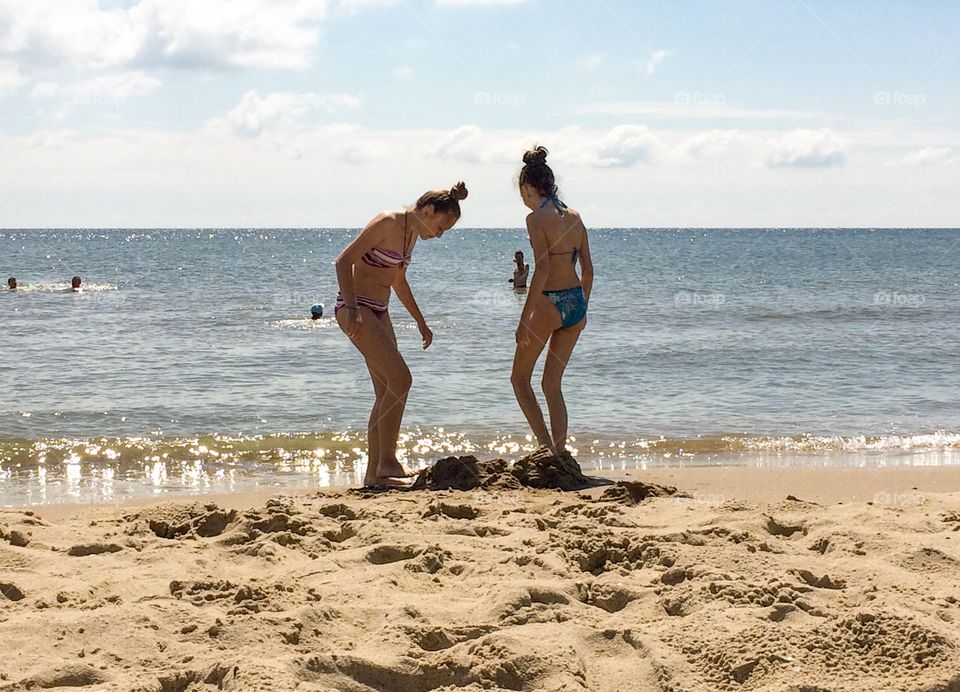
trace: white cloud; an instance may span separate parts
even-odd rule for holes
[[[56,96],[60,90],[59,84],[55,82],[44,81],[36,84],[31,91],[30,96],[32,98],[48,98]]]
[[[487,136],[477,125],[467,125],[455,129],[442,137],[431,152],[442,159],[477,164],[504,163],[519,161],[526,146],[511,135]]]
[[[124,73],[104,75],[91,79],[82,81],[68,87],[64,91],[73,95],[78,99],[104,97],[120,100],[135,96],[141,96],[149,93],[162,86],[160,81],[141,72],[126,72]]]
[[[331,151],[333,158],[339,162],[357,165],[369,163],[383,158],[387,151],[387,145],[381,141],[364,137],[356,140],[335,145]]]
[[[311,92],[296,93],[292,92],[275,92],[262,97],[254,90],[246,93],[237,105],[222,118],[214,119],[207,124],[206,131],[219,135],[231,133],[243,137],[259,137],[264,130],[270,128],[289,130],[310,111],[322,109],[330,113],[338,113],[358,110],[363,102],[359,97],[349,94],[319,94]]]
[[[644,72],[648,75],[653,75],[655,72],[658,65],[670,54],[668,51],[660,50],[653,50],[650,54],[643,66]]]
[[[664,147],[662,141],[645,126],[633,125],[618,126],[602,134],[581,132],[578,128],[570,128],[557,132],[536,134],[511,131],[485,132],[475,124],[457,128],[443,136],[433,148],[432,153],[443,160],[474,164],[514,164],[519,168],[522,164],[522,154],[535,143],[543,143],[551,150],[550,160],[565,165],[610,168],[619,168],[654,160]]]
[[[943,130],[933,135],[927,130],[892,129],[889,138],[867,148],[857,131],[857,155],[849,160],[850,172],[816,188],[815,204],[797,204],[797,180],[764,167],[768,141],[788,135],[790,130],[740,130],[748,155],[745,166],[736,155],[736,136],[656,128],[652,134],[668,148],[653,150],[652,165],[597,167],[599,142],[611,139],[609,130],[570,128],[545,131],[478,129],[462,131],[448,143],[480,163],[470,166],[460,159],[425,156],[452,132],[426,128],[372,131],[355,125],[315,125],[304,119],[287,134],[268,124],[261,139],[210,137],[208,133],[113,129],[70,136],[55,129],[32,137],[0,135],[0,149],[17,164],[19,191],[6,196],[22,226],[220,226],[357,226],[378,210],[414,200],[424,191],[465,178],[475,199],[468,216],[470,226],[518,226],[526,212],[518,200],[515,182],[522,152],[536,142],[546,145],[563,193],[592,226],[941,226],[954,225],[960,206],[954,193],[960,183],[960,165],[904,169],[894,176],[880,165],[902,141],[910,142],[901,152],[957,141],[956,132]],[[727,163],[722,175],[710,164],[677,161],[672,152],[700,134],[707,135],[689,149]],[[376,168],[357,185],[358,164]],[[121,206],[115,203],[119,186],[130,192]]]
[[[751,158],[753,151],[750,139],[738,130],[711,130],[693,136],[680,143],[673,152],[674,158],[678,161],[716,163],[748,162]]]
[[[394,77],[402,81],[410,79],[414,73],[413,67],[407,64],[402,64],[393,69],[393,73]]]
[[[849,147],[849,142],[830,129],[822,128],[820,129],[800,129],[792,131],[778,140],[768,140],[766,162],[769,167],[829,167],[843,165],[846,161],[846,154]]]
[[[26,77],[21,73],[17,65],[4,61],[0,61],[0,96],[9,91],[14,91],[27,81]]]
[[[652,160],[662,148],[662,142],[648,127],[640,125],[623,125],[612,128],[609,133],[585,147],[584,155],[580,157],[580,163],[604,168],[625,167]]]
[[[41,130],[28,138],[28,145],[33,147],[46,148],[60,148],[75,137],[75,132],[68,130]]]
[[[322,21],[333,13],[353,12],[371,5],[388,4],[391,0],[239,0],[142,0],[128,7],[102,9],[96,0],[0,0],[0,53],[15,61],[27,73],[54,67],[86,69],[138,69],[160,67],[208,69],[255,68],[304,69],[313,61]]]
[[[906,153],[900,161],[904,166],[914,166],[952,165],[958,161],[958,157],[950,147],[939,147],[929,146]]]
[[[33,99],[64,97],[71,98],[75,104],[86,105],[94,104],[121,105],[127,98],[141,96],[151,93],[161,86],[161,81],[140,72],[126,72],[105,75],[63,86],[55,82],[41,82],[35,85],[30,94]]]

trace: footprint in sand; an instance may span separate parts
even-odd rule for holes
[[[771,535],[789,538],[799,531],[806,535],[806,528],[803,524],[781,521],[769,515],[766,518],[765,528]]]
[[[104,673],[90,666],[77,664],[37,673],[21,681],[16,689],[30,689],[39,687],[43,689],[58,688],[74,688],[105,684],[110,680]]]
[[[67,551],[68,556],[78,557],[118,552],[122,550],[122,546],[111,543],[87,543],[85,544],[78,544],[70,547]]]
[[[18,601],[24,598],[23,592],[14,584],[7,582],[0,582],[0,593],[7,599],[11,601]]]
[[[414,558],[420,555],[424,550],[422,547],[410,545],[405,546],[387,545],[380,545],[372,549],[366,556],[367,561],[373,564],[380,565],[393,563]]]

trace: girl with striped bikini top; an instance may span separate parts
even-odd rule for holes
[[[386,486],[403,485],[408,474],[397,458],[397,445],[402,419],[411,382],[409,370],[400,352],[388,311],[389,293],[394,292],[416,322],[423,338],[423,348],[430,346],[433,336],[419,308],[407,281],[405,268],[410,264],[416,239],[438,238],[460,219],[460,201],[467,197],[466,186],[461,182],[450,189],[430,191],[422,196],[415,205],[401,212],[379,214],[342,252],[335,262],[340,289],[334,311],[338,324],[362,355],[372,381],[376,399],[369,419],[367,455],[368,461],[363,481],[366,486]]]

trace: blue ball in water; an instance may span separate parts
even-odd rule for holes
[[[322,317],[324,308],[322,304],[315,304],[310,308],[311,315],[313,319],[318,319]]]

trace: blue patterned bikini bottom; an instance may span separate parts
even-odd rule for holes
[[[577,325],[585,318],[587,309],[585,297],[581,285],[567,289],[548,291],[544,291],[543,295],[551,301],[560,313],[563,328],[569,328]]]

